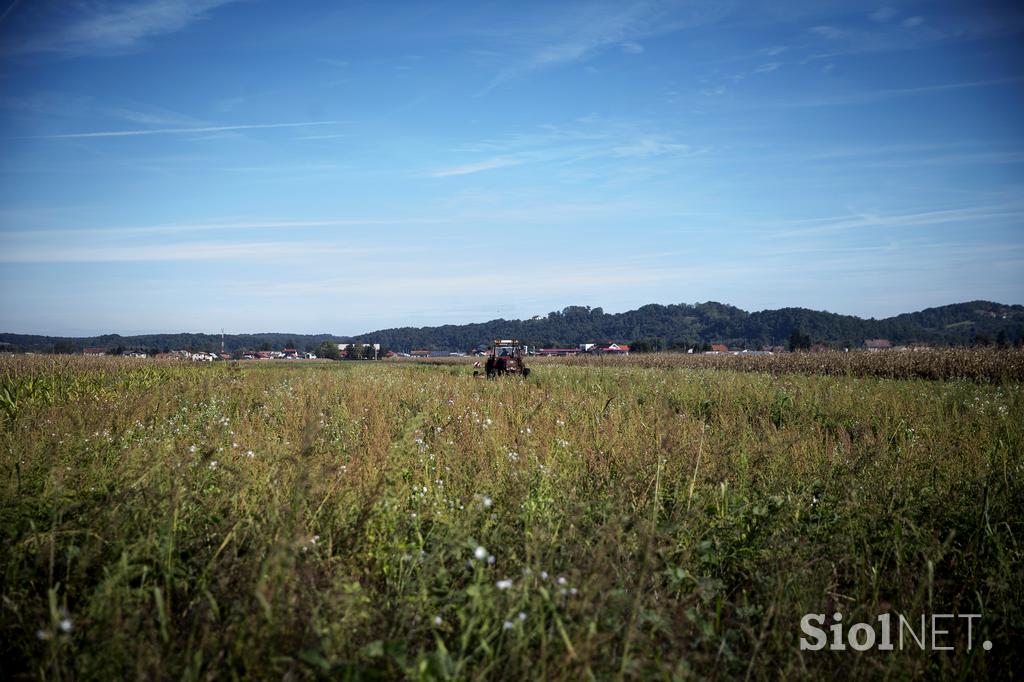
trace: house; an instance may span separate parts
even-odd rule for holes
[[[864,346],[867,350],[872,351],[888,350],[892,348],[892,343],[887,339],[865,339]]]
[[[628,345],[611,343],[613,344],[601,345],[596,345],[591,348],[589,352],[597,354],[605,354],[628,355],[630,348]]]
[[[824,343],[819,342],[812,345],[809,349],[810,352],[815,353],[819,353],[828,352],[830,349],[828,345]]]
[[[83,354],[89,356],[101,356],[106,354],[106,349],[103,348],[91,347],[83,349]]]
[[[537,356],[565,356],[576,355],[581,352],[579,348],[541,348],[536,351]]]
[[[230,360],[232,359],[232,355],[230,353],[224,352],[219,352],[218,355],[219,359],[224,360]]]
[[[728,347],[724,344],[711,344],[711,352],[718,353],[726,353],[729,351]]]
[[[298,353],[297,349],[291,348],[284,348],[283,351],[282,357],[286,358],[293,359],[298,357]]]
[[[412,350],[410,354],[413,357],[430,357],[433,351],[425,350]]]

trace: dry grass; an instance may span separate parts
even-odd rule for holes
[[[4,487],[0,509],[2,596],[0,676],[10,678],[100,678],[211,679],[228,677],[481,679],[910,677],[1007,677],[1020,667],[1022,568],[1024,402],[1015,369],[972,370],[971,381],[886,380],[829,369],[829,376],[709,369],[708,358],[649,357],[540,363],[529,380],[482,381],[461,363],[258,363],[195,365],[138,360],[18,358],[0,359]],[[968,653],[965,631],[954,632],[955,652],[799,652],[801,614],[842,610],[850,623],[889,609],[903,613],[964,612],[984,614]],[[996,643],[991,653],[976,648],[983,638]],[[711,357],[713,366],[744,361]]]

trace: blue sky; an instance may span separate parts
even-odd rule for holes
[[[578,2],[356,3],[247,0],[7,1],[0,11],[0,331],[73,335],[181,331],[359,333],[379,328],[527,317],[572,305],[593,305],[614,313],[646,304],[719,300],[751,310],[797,305],[871,317],[979,298],[1024,303],[1024,9],[1019,4],[974,2]]]

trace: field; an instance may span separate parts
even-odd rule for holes
[[[0,358],[0,462],[4,468],[0,506],[0,679],[608,679],[1011,678],[1024,670],[1024,409],[1020,352],[965,352],[961,355],[859,354],[852,358],[643,358],[538,362],[530,379],[478,380],[464,363],[257,362],[198,365],[160,361],[12,356]],[[903,650],[800,650],[802,615],[839,612],[846,626],[889,613],[927,624],[926,651],[907,634]],[[932,614],[981,614],[977,620],[953,618],[932,627]]]

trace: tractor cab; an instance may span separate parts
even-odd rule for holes
[[[526,377],[530,374],[530,369],[525,366],[526,348],[516,339],[495,339],[491,345],[486,364],[486,373],[488,378],[510,374]]]

